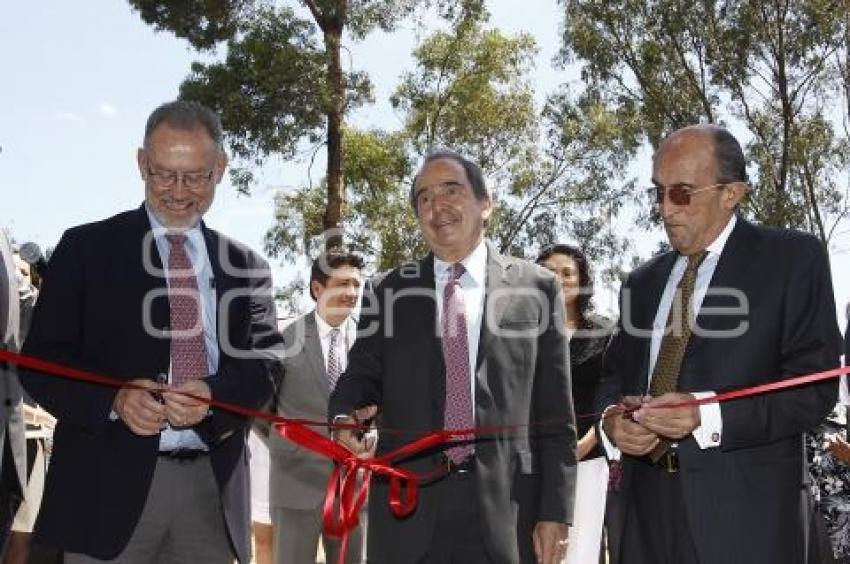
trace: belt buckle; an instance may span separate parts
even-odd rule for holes
[[[172,461],[180,463],[195,461],[207,452],[199,449],[181,448],[177,448],[169,451],[160,451],[159,455]]]
[[[465,475],[471,472],[473,467],[473,461],[471,457],[466,459],[462,463],[457,463],[453,461],[447,457],[446,462],[449,474],[454,473],[460,475]]]
[[[678,473],[679,469],[679,463],[678,454],[675,450],[671,449],[666,452],[662,458],[662,465],[667,472],[672,474],[674,473]]]

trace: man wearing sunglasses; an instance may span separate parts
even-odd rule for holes
[[[23,352],[32,356],[127,381],[121,389],[84,384],[29,371],[22,380],[34,399],[57,417],[54,448],[35,532],[37,540],[63,550],[66,564],[120,563],[244,563],[250,562],[248,470],[245,442],[250,420],[207,405],[201,398],[210,398],[256,409],[272,396],[277,374],[266,352],[281,341],[276,328],[268,264],[254,252],[206,226],[201,218],[210,207],[227,165],[219,117],[196,102],[178,101],[162,105],[149,116],[137,161],[146,199],[139,208],[66,231],[53,253]]]
[[[722,403],[667,407],[725,391],[780,380],[839,366],[840,342],[827,257],[823,245],[810,234],[756,226],[735,213],[747,189],[745,159],[739,143],[726,129],[711,124],[680,129],[663,141],[654,157],[651,195],[673,250],[649,261],[632,272],[622,287],[619,329],[610,346],[597,404],[606,411],[601,424],[608,455],[621,459],[628,505],[622,551],[624,564],[680,564],[703,563],[796,564],[804,561],[801,496],[803,470],[802,433],[825,417],[836,401],[837,387],[834,380]],[[617,405],[632,408],[629,414],[611,407]]]

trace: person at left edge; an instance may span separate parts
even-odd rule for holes
[[[26,481],[26,451],[22,399],[22,392],[14,366],[0,361],[0,559],[5,551],[12,523],[22,496]],[[19,288],[11,245],[1,225],[0,227],[0,350],[17,351],[20,340],[20,305]]]
[[[201,219],[209,208],[227,163],[219,117],[196,102],[178,101],[163,104],[149,116],[137,158],[146,198],[142,207],[66,231],[51,257],[50,276],[45,279],[24,350],[28,355],[125,380],[148,390],[108,388],[29,372],[22,379],[34,399],[57,417],[53,455],[35,531],[36,539],[64,550],[66,564],[104,562],[141,563],[250,562],[248,469],[245,448],[249,420],[175,393],[181,391],[257,409],[271,397],[278,378],[270,356],[279,343],[268,265],[254,252],[206,226]],[[168,381],[167,391],[158,395],[158,379]]]

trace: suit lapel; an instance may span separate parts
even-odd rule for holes
[[[488,348],[492,345],[495,336],[490,329],[498,327],[511,301],[505,289],[511,286],[511,264],[507,263],[491,242],[487,241],[487,267],[485,273],[485,294],[479,342],[475,365],[477,374],[480,369]]]
[[[304,317],[304,349],[303,354],[305,354],[307,362],[310,367],[315,382],[324,397],[329,397],[330,393],[329,383],[316,318],[316,313],[312,312]]]
[[[214,231],[201,222],[201,232],[204,236],[204,243],[207,247],[207,255],[215,284],[215,303],[220,307],[222,303],[221,298],[227,295],[228,291],[236,287],[236,279],[223,267],[223,262],[226,261],[229,269],[237,268],[233,261],[233,257],[227,253],[227,248],[219,235]],[[222,330],[218,323],[222,318],[231,322],[235,322],[233,307],[227,313],[225,317],[223,312],[217,310],[215,318],[215,333],[220,349]],[[235,334],[232,327],[228,327],[228,335]],[[233,300],[228,300],[228,304],[233,305]]]
[[[648,389],[651,337],[650,337],[663,293],[672,270],[678,257],[678,253],[671,251],[660,258],[657,267],[649,270],[644,288],[632,288],[632,294],[624,305],[632,312],[621,312],[621,316],[629,315],[634,328],[649,335],[641,339],[640,365],[634,373],[638,380],[635,389],[635,393],[642,394]],[[640,303],[646,304],[643,310],[635,306]],[[639,294],[646,295],[645,301]]]
[[[750,258],[757,252],[757,241],[753,228],[749,223],[738,217],[736,225],[724,246],[696,320],[696,327],[708,332],[723,330],[728,324],[737,325],[740,317],[725,315],[717,315],[716,312],[724,308],[734,308],[739,305],[737,297],[728,293],[725,289],[746,290],[741,284],[748,280],[758,280],[758,277],[751,276],[748,272],[754,262]],[[705,342],[708,336],[695,333],[689,343],[684,362],[689,363]],[[683,369],[681,374],[685,375],[689,372]]]
[[[431,363],[431,369],[427,372],[432,375],[430,382],[432,389],[432,412],[433,424],[435,428],[443,425],[443,414],[445,402],[445,367],[437,315],[437,300],[443,297],[436,295],[436,286],[434,270],[434,256],[430,254],[416,264],[420,278],[413,283],[415,289],[424,290],[425,295],[410,302],[417,304],[416,309],[404,313],[422,317],[422,332],[423,348],[426,352],[423,361]]]
[[[167,291],[167,279],[162,260],[151,227],[144,203],[137,211],[131,223],[131,231],[126,241],[127,248],[118,256],[126,258],[127,262],[121,270],[116,266],[117,271],[130,273],[125,279],[128,285],[129,294],[139,296],[139,300],[145,300],[147,296],[155,296],[150,303],[149,309],[152,328],[163,332],[155,337],[166,339],[170,321],[170,308]]]

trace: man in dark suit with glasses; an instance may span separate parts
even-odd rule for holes
[[[628,503],[622,550],[623,564],[690,564],[700,563],[796,564],[805,560],[800,489],[803,480],[802,433],[820,422],[835,405],[837,387],[834,380],[722,403],[667,407],[729,390],[781,380],[838,366],[840,342],[827,257],[823,244],[810,234],[753,225],[735,213],[747,189],[744,155],[736,139],[725,129],[712,124],[679,129],[663,141],[654,157],[652,195],[673,250],[648,261],[630,274],[621,291],[621,319],[607,354],[596,406],[607,411],[601,426],[609,456],[621,458]],[[617,404],[637,410],[627,416],[611,408]]]
[[[257,254],[208,227],[202,221],[226,168],[220,120],[211,110],[195,102],[179,101],[162,105],[150,115],[137,159],[146,199],[140,208],[66,231],[54,251],[25,346],[26,354],[121,379],[135,385],[117,390],[28,372],[24,382],[34,399],[57,417],[53,454],[35,534],[44,543],[65,550],[65,563],[225,563],[250,561],[248,471],[245,444],[249,421],[180,393],[258,408],[271,397],[277,380],[269,352],[281,341],[276,329],[269,267]]]

